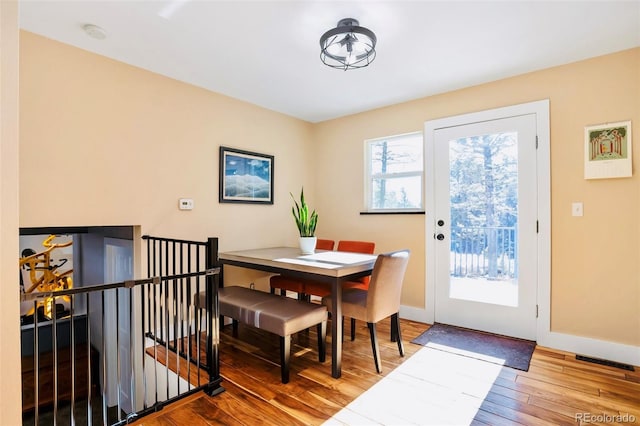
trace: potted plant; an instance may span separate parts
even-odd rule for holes
[[[304,197],[304,189],[302,188],[300,196],[300,203],[290,194],[294,202],[294,206],[292,206],[292,213],[298,229],[300,238],[300,247],[303,254],[313,254],[315,249],[316,241],[315,232],[318,216],[315,210],[310,213]]]

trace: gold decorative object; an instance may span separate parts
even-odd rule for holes
[[[25,293],[31,293],[37,290],[39,292],[53,292],[72,288],[73,286],[71,274],[73,273],[73,268],[59,273],[58,269],[67,261],[57,265],[52,265],[51,258],[51,253],[56,249],[72,245],[72,241],[57,244],[53,242],[57,235],[51,235],[43,241],[42,245],[47,249],[42,252],[20,258],[19,263],[20,268],[25,267],[29,272],[29,277],[32,285],[25,289]],[[50,320],[55,312],[54,297],[46,297],[42,302],[38,302],[38,306],[44,306],[44,316]],[[66,295],[61,298],[66,302],[70,302],[70,298]],[[35,314],[32,309],[27,315]]]

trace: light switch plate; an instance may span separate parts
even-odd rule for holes
[[[193,199],[184,198],[180,198],[182,199],[179,199],[179,209],[182,210],[192,210],[194,207],[194,203]]]
[[[583,215],[583,203],[581,202],[576,202],[572,203],[572,216],[577,217],[582,217]]]

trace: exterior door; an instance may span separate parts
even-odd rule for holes
[[[534,340],[536,336],[537,236],[536,125],[536,114],[528,114],[436,129],[433,138],[434,215],[426,220],[434,220],[435,321],[488,332]]]

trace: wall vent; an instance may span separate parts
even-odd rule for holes
[[[617,362],[613,361],[594,358],[581,355],[576,355],[576,360],[579,360],[592,363],[608,366],[625,370],[630,371],[635,371],[634,367],[631,365]]]

